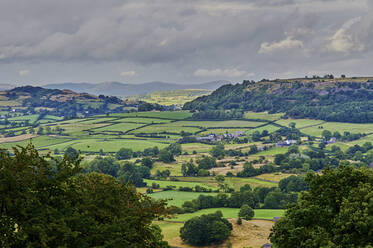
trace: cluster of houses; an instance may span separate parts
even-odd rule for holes
[[[220,135],[219,135],[212,133],[207,136],[197,137],[196,138],[197,141],[208,141],[210,142],[221,141],[225,139],[231,139],[238,138],[244,136],[244,132],[242,131],[236,131],[232,133],[228,133]]]
[[[290,146],[297,143],[297,140],[286,140],[284,141],[278,141],[280,142],[276,143],[276,147],[285,147]]]

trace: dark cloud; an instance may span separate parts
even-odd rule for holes
[[[135,76],[141,78],[141,74],[135,71],[160,65],[164,68],[165,78],[198,78],[198,75],[211,76],[237,75],[237,79],[249,75],[288,75],[326,70],[339,72],[337,65],[344,68],[343,59],[350,66],[351,72],[356,68],[362,69],[361,63],[371,62],[373,30],[373,18],[368,11],[373,9],[371,1],[365,0],[190,0],[137,1],[133,0],[66,0],[62,1],[38,0],[0,0],[0,64],[42,63],[76,63],[81,66],[87,63],[111,63],[131,65],[130,68],[118,68],[118,78],[121,72],[133,71]],[[32,76],[36,75],[37,70],[33,70]]]

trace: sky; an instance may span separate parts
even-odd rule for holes
[[[352,76],[372,76],[373,48],[373,0],[65,0],[61,1],[41,0],[0,0],[0,83],[41,85],[49,83],[76,82],[87,82],[96,83],[110,81],[133,83],[160,81],[179,83],[191,83],[225,80],[240,82],[245,79],[253,80],[298,77],[330,74]]]

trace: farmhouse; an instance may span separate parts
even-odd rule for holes
[[[336,143],[337,140],[336,137],[331,137],[327,142],[328,144],[332,144]]]

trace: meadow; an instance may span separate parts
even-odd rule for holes
[[[270,114],[267,112],[253,112],[249,111],[244,113],[244,118],[249,119],[258,119],[270,121],[274,121],[280,119],[283,115],[282,113]]]
[[[161,188],[165,188],[168,186],[172,186],[176,188],[174,189],[178,189],[181,187],[188,187],[193,188],[196,186],[200,186],[205,188],[212,189],[213,190],[218,188],[214,187],[210,186],[212,185],[203,184],[205,183],[192,182],[174,181],[156,180],[144,179],[144,183],[145,181],[147,184],[147,186],[151,186],[153,182],[154,183],[158,184]]]
[[[209,214],[214,213],[217,211],[221,211],[224,217],[229,219],[232,218],[238,218],[238,213],[240,209],[236,208],[212,208],[208,209],[205,209],[197,211],[193,213],[190,213],[175,215],[174,218],[168,219],[169,220],[176,221],[180,221],[184,222],[194,217],[203,215],[204,214]],[[283,216],[284,212],[284,210],[280,209],[254,209],[255,214],[253,218],[258,219],[273,220],[274,217],[279,217]]]
[[[169,206],[174,206],[181,207],[185,201],[190,201],[194,199],[198,198],[199,195],[209,195],[214,196],[218,194],[216,193],[208,193],[192,192],[188,192],[169,190],[171,191],[165,191],[153,193],[149,195],[152,198],[158,200],[163,199],[167,199],[168,201],[167,202]]]
[[[151,103],[157,103],[163,105],[169,106],[170,105],[177,105],[181,106],[186,102],[187,102],[191,101],[200,96],[202,96],[210,93],[212,92],[208,90],[196,89],[188,89],[184,90],[161,91],[159,91],[153,92],[149,94],[132,97],[129,99],[133,99],[145,101]]]

